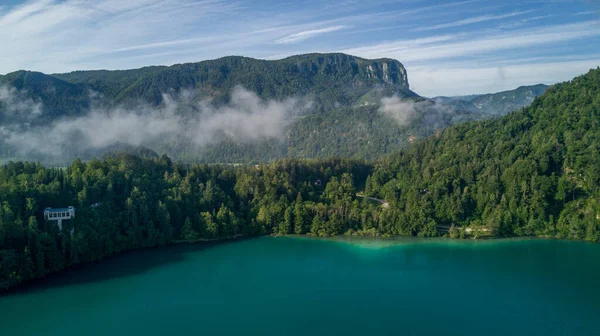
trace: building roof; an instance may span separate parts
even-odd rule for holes
[[[72,210],[75,210],[75,208],[47,208],[43,211],[46,212],[53,213],[64,212],[68,212]]]

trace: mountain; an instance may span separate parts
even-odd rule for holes
[[[462,109],[474,112],[481,112],[491,116],[501,116],[529,105],[537,97],[545,92],[549,86],[542,84],[528,86],[521,86],[516,89],[495,93],[472,95],[464,96],[446,97],[442,96],[433,98],[435,101]]]
[[[197,89],[219,102],[226,100],[234,87],[239,84],[264,99],[282,99],[297,95],[313,95],[317,105],[323,109],[330,109],[337,103],[345,106],[350,105],[370,91],[377,88],[386,89],[403,96],[416,96],[409,88],[406,70],[400,62],[390,59],[369,60],[343,54],[306,54],[273,61],[261,60],[244,57],[233,56],[195,63],[180,64],[167,67],[149,67],[135,70],[115,71],[78,71],[66,74],[54,74],[55,77],[77,85],[84,85],[118,102],[130,99],[143,99],[156,105],[162,102],[163,94],[173,91],[178,92],[183,89]]]
[[[198,90],[201,97],[209,97],[218,103],[227,100],[233,88],[239,84],[264,99],[283,99],[291,96],[310,95],[320,110],[329,109],[337,105],[346,106],[350,105],[372,90],[384,90],[402,96],[418,96],[409,89],[406,70],[399,61],[388,59],[369,60],[342,54],[308,54],[272,61],[233,56],[201,62],[118,71],[78,71],[65,74],[47,75],[35,72],[19,71],[0,77],[1,83],[25,92],[27,97],[35,98],[44,105],[44,114],[54,116],[65,111],[87,109],[90,95],[100,95],[108,102],[115,104],[144,101],[154,105],[163,104],[163,94],[178,93],[184,90]]]
[[[377,195],[391,203],[384,222],[393,224],[385,231],[393,234],[418,234],[428,235],[440,229],[450,230],[452,236],[466,233],[455,228],[470,226],[472,230],[506,236],[521,236],[536,235],[595,240],[600,239],[600,146],[600,67],[569,82],[558,84],[550,88],[529,106],[499,119],[466,123],[448,128],[436,135],[384,160],[367,182],[368,194]]]
[[[308,54],[272,61],[233,56],[203,62],[115,71],[85,71],[48,75],[36,72],[18,71],[0,77],[0,157],[29,159],[60,165],[77,157],[86,159],[120,148],[130,152],[132,146],[141,146],[186,162],[213,162],[232,163],[268,161],[279,158],[322,158],[334,156],[373,159],[398,150],[441,129],[460,122],[483,119],[502,112],[488,112],[484,106],[496,104],[495,96],[480,99],[481,104],[450,98],[443,102],[423,98],[410,90],[406,70],[400,62],[390,59],[370,60],[343,54]]]

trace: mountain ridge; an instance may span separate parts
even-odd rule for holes
[[[98,83],[103,82],[115,85],[119,89],[118,93],[109,91],[110,96],[119,100],[141,96],[152,103],[160,103],[162,93],[172,90],[178,91],[183,88],[197,88],[208,91],[217,87],[219,95],[239,84],[265,98],[281,98],[292,95],[313,92],[339,86],[360,90],[364,85],[389,85],[401,95],[416,96],[414,92],[410,91],[405,68],[399,61],[390,59],[370,60],[345,54],[336,53],[332,54],[306,54],[293,56],[279,60],[263,60],[240,56],[228,56],[212,60],[190,63],[183,63],[170,66],[156,66],[125,70],[78,71],[69,73],[51,75],[74,84],[88,84],[93,89],[106,92]],[[340,92],[341,104],[351,105],[352,97],[346,97]],[[154,87],[143,87],[144,82],[153,81]],[[291,82],[297,82],[291,91],[287,85]],[[165,77],[178,79],[165,81]],[[305,90],[311,86],[314,90]]]
[[[442,96],[432,97],[433,100],[446,104],[450,104],[459,108],[468,110],[474,112],[486,109],[489,114],[496,115],[502,115],[529,105],[536,97],[544,93],[550,86],[543,84],[536,84],[534,85],[523,85],[511,90],[506,90],[494,93],[476,94],[461,96]]]
[[[334,156],[374,159],[408,146],[417,139],[425,137],[440,129],[460,122],[494,117],[506,112],[491,113],[468,102],[454,100],[444,104],[421,97],[410,89],[407,71],[400,61],[388,58],[372,60],[339,53],[325,54],[313,53],[292,56],[279,60],[262,60],[240,56],[228,56],[213,60],[164,66],[150,66],[137,69],[76,71],[68,73],[47,75],[39,72],[17,71],[0,77],[0,83],[10,87],[14,105],[24,107],[28,104],[40,108],[36,115],[25,110],[15,113],[5,113],[10,106],[0,98],[0,122],[15,135],[32,129],[38,134],[59,134],[66,132],[60,123],[67,121],[69,134],[78,133],[85,137],[92,123],[104,124],[103,119],[127,117],[131,120],[154,114],[153,121],[172,129],[173,123],[165,123],[165,113],[176,119],[196,117],[203,112],[197,105],[207,106],[211,111],[219,111],[223,105],[230,112],[238,107],[232,105],[232,95],[241,85],[246,91],[242,95],[259,112],[270,107],[282,108],[291,101],[306,99],[311,105],[301,115],[285,116],[282,138],[252,137],[253,141],[237,140],[226,135],[236,133],[243,124],[233,131],[217,132],[218,139],[200,147],[176,136],[147,144],[137,128],[145,126],[137,122],[121,136],[127,139],[114,139],[105,150],[113,152],[117,143],[140,145],[187,162],[257,162],[287,157],[302,158],[322,158]],[[87,154],[77,137],[59,144],[61,151],[86,158],[95,156],[103,147],[95,147]],[[0,156],[16,157],[15,142],[29,141],[27,136],[18,135],[12,147],[5,145]],[[187,110],[173,114],[167,105],[183,103]],[[139,135],[133,143],[127,142],[129,131]],[[86,131],[71,128],[81,124],[88,125]],[[45,162],[47,156],[26,156]],[[39,138],[40,143],[46,146],[48,141]],[[40,146],[28,146],[37,151]],[[0,128],[0,144],[3,137]],[[118,123],[110,127],[120,127]]]

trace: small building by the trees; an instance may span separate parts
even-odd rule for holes
[[[58,225],[60,230],[62,231],[62,221],[71,219],[75,217],[75,207],[71,206],[65,208],[51,208],[49,207],[44,210],[44,219],[48,221],[56,221]]]

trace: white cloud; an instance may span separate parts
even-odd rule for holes
[[[337,25],[339,26],[335,26],[318,29],[299,32],[279,39],[274,42],[284,44],[293,43],[305,40],[313,37],[319,35],[339,31],[348,27],[341,25]]]
[[[383,97],[381,100],[380,108],[377,110],[381,113],[395,120],[400,126],[404,126],[410,123],[417,113],[415,107],[415,103],[411,101],[404,101],[396,95],[391,97]]]
[[[282,100],[263,100],[254,93],[238,86],[232,91],[230,103],[217,107],[212,106],[208,100],[195,103],[195,91],[185,91],[177,96],[164,95],[164,105],[158,108],[142,104],[132,108],[119,107],[110,109],[94,108],[88,113],[78,117],[65,117],[49,124],[24,131],[19,130],[20,125],[8,125],[0,126],[0,137],[8,144],[16,148],[20,155],[37,154],[51,155],[60,158],[70,153],[92,149],[101,149],[115,144],[141,145],[155,149],[166,143],[171,144],[181,142],[199,147],[222,140],[223,135],[238,141],[250,141],[267,138],[281,138],[286,127],[298,116],[311,107],[311,101],[304,98],[289,98]],[[24,101],[19,106],[20,112],[35,111],[40,107],[31,101]],[[0,89],[0,103],[5,98],[14,102],[18,97],[14,91]]]
[[[425,127],[431,129],[440,129],[452,124],[470,119],[469,114],[457,113],[456,108],[449,105],[435,103],[429,100],[413,101],[415,100],[404,100],[395,95],[391,97],[383,97],[380,102],[380,106],[378,112],[394,120],[399,126],[403,127],[412,124],[415,120],[419,120],[420,127]]]

